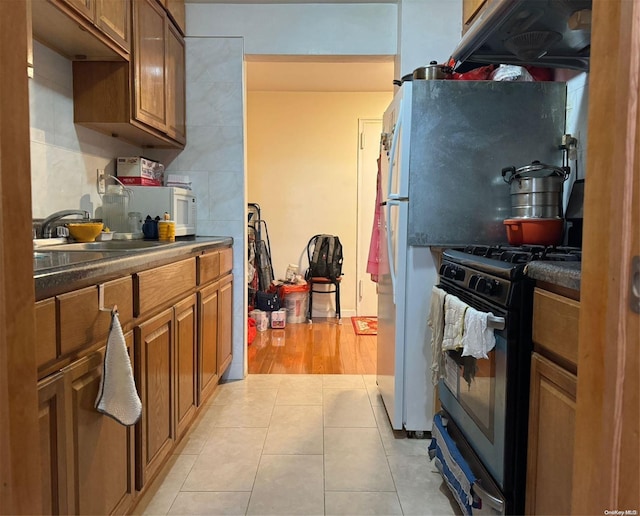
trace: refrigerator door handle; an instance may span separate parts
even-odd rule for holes
[[[389,200],[400,201],[408,201],[410,197],[406,196],[402,196],[399,194],[389,194],[388,197]]]
[[[394,257],[392,242],[391,212],[391,206],[400,206],[401,202],[402,201],[389,199],[386,204],[387,212],[387,229],[386,233],[387,239],[387,245],[389,269],[391,279],[393,298],[393,303],[396,304],[396,279]]]
[[[402,123],[402,115],[403,99],[400,99],[398,111],[398,116],[393,132],[389,163],[389,169],[387,193],[387,198],[391,198],[393,194],[392,189],[393,181],[394,165],[396,158],[396,151],[398,143],[399,135],[401,131]]]
[[[393,133],[389,163],[389,173],[388,177],[386,209],[387,213],[387,244],[389,267],[391,279],[393,296],[393,303],[396,304],[396,282],[394,256],[392,246],[392,242],[391,205],[399,206],[399,194],[392,192],[394,165],[396,157],[396,151],[402,124],[403,103],[403,99],[400,99],[398,111],[398,116]]]

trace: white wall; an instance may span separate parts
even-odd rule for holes
[[[34,218],[43,218],[55,211],[66,209],[87,209],[93,216],[102,203],[96,189],[96,169],[104,169],[109,173],[115,173],[115,157],[141,155],[142,149],[125,143],[120,140],[74,124],[73,113],[72,65],[70,61],[34,40],[34,78],[29,81],[31,148],[32,212]],[[27,171],[15,171],[22,174]]]
[[[234,379],[243,378],[246,373],[245,355],[246,323],[246,293],[245,266],[246,244],[245,144],[243,39],[239,38],[186,37],[186,94],[187,144],[183,152],[169,151],[148,151],[149,155],[167,164],[167,172],[188,175],[193,183],[192,187],[198,197],[197,234],[203,236],[230,236],[234,238],[233,339],[233,361],[225,376]]]
[[[426,65],[433,60],[439,63],[446,63],[461,38],[462,22],[462,0],[399,0],[398,15],[398,33],[397,52],[395,64],[395,77],[399,78],[412,72],[415,68]]]
[[[289,263],[298,264],[302,273],[308,265],[305,250],[308,241],[314,234],[323,233],[335,234],[340,237],[345,258],[341,291],[342,316],[355,315],[356,301],[356,252],[358,118],[381,118],[392,97],[391,92],[371,93],[286,92],[249,92],[247,97],[248,187],[248,200],[260,204],[262,217],[268,224],[275,278],[284,278],[286,268]],[[375,170],[377,166],[375,161],[368,165]]]
[[[242,36],[245,41],[245,53],[249,55],[255,54],[278,55],[352,55],[356,56],[381,55],[394,55],[396,51],[396,5],[392,3],[322,4],[303,3],[296,4],[187,4],[187,28],[190,36]]]

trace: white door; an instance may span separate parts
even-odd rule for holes
[[[376,284],[372,282],[370,276],[366,271],[374,216],[376,196],[377,162],[379,151],[380,136],[382,131],[382,121],[378,119],[359,119],[358,167],[358,200],[357,243],[356,312],[357,316],[377,316],[377,299]]]

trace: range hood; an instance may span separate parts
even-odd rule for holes
[[[464,71],[474,67],[468,63],[534,65],[543,67],[566,68],[587,71],[589,66],[590,44],[590,20],[591,0],[488,0],[485,5],[452,54],[449,64],[459,71]]]

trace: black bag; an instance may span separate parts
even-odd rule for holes
[[[315,246],[313,255],[310,259],[309,268],[307,272],[307,280],[311,277],[323,277],[328,278],[334,281],[341,276],[342,265],[343,261],[342,246],[338,237],[331,235],[318,235],[315,237]]]
[[[258,291],[255,298],[256,300],[256,308],[263,311],[272,311],[279,310],[281,306],[279,297],[276,292],[271,293],[262,291]]]

